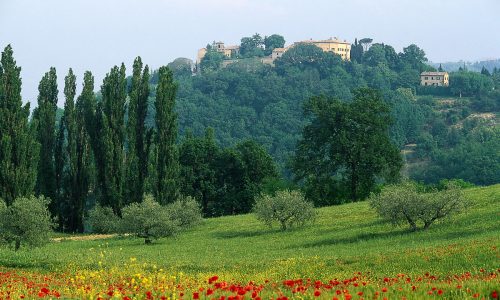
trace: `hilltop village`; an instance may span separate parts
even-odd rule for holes
[[[345,61],[350,61],[351,43],[346,40],[341,40],[336,37],[330,37],[329,39],[323,40],[313,40],[313,39],[296,42],[286,47],[279,47],[273,48],[271,53],[268,55],[260,58],[261,62],[265,64],[273,65],[275,60],[281,57],[285,52],[299,44],[311,44],[316,46],[326,52],[331,52],[341,56]],[[212,44],[198,50],[196,62],[198,66],[209,50],[213,50],[224,55],[224,60],[223,65],[224,67],[230,64],[241,60],[241,51],[240,53],[241,46],[237,45],[232,45],[226,46],[224,42],[220,41],[216,42],[214,41]]]
[[[351,61],[351,43],[346,40],[342,40],[336,37],[331,37],[324,40],[316,40],[312,39],[295,42],[285,47],[274,47],[269,54],[258,58],[261,63],[273,66],[276,59],[281,58],[286,51],[300,44],[310,44],[315,46],[326,52],[330,52],[340,56],[344,61]],[[200,66],[202,61],[209,51],[214,51],[223,55],[222,67],[226,67],[231,64],[240,61],[245,58],[241,55],[241,45],[227,45],[222,41],[214,41],[205,47],[198,50],[196,59],[196,63],[194,67],[194,73],[199,73],[201,70]],[[449,87],[449,74],[444,71],[439,71],[437,72],[422,72],[420,75],[420,85],[423,86]],[[262,44],[258,46],[264,51],[264,45]]]

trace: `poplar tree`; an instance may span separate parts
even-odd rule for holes
[[[177,87],[173,80],[173,73],[166,67],[159,68],[159,80],[156,93],[155,105],[156,111],[156,153],[155,157],[157,172],[155,195],[160,204],[164,205],[173,202],[178,198],[179,192],[179,167],[178,150],[176,146],[177,132],[177,116],[174,110]]]
[[[125,66],[122,64],[120,68],[116,66],[112,68],[110,72],[106,76],[101,87],[102,97],[102,102],[98,104],[97,113],[97,125],[100,130],[98,133],[99,143],[97,150],[100,161],[97,163],[98,179],[101,189],[100,202],[102,206],[108,206],[112,208],[115,213],[120,215],[123,202],[124,180],[125,176],[124,167],[125,158],[124,151],[125,127],[124,120],[126,96],[126,87]]]
[[[129,95],[127,131],[128,152],[127,153],[127,179],[125,201],[129,203],[132,202],[142,202],[144,191],[145,180],[148,172],[148,159],[151,136],[152,131],[147,129],[145,122],[147,114],[148,105],[147,101],[150,93],[149,86],[149,68],[146,64],[143,71],[141,58],[137,57],[134,62],[133,69],[133,73]]]
[[[21,81],[20,74],[21,68],[16,65],[16,61],[14,60],[12,47],[9,44],[2,53],[0,63],[0,198],[4,199],[7,205],[11,205],[16,197],[27,196],[33,192],[34,187],[36,180],[39,145],[34,138],[34,135],[28,121],[30,112],[29,102],[23,106],[21,95]]]
[[[56,68],[51,67],[49,72],[45,73],[39,85],[38,108],[34,111],[34,116],[38,124],[38,132],[37,136],[40,144],[40,158],[38,166],[38,173],[36,189],[37,194],[42,195],[51,199],[50,209],[52,214],[57,214],[56,193],[56,182],[54,160],[54,154],[56,138],[56,115],[58,96]]]
[[[79,96],[73,109],[72,118],[65,118],[68,130],[68,146],[67,151],[69,166],[69,175],[68,186],[70,198],[70,206],[71,210],[68,221],[69,229],[74,232],[83,232],[84,228],[83,223],[85,202],[87,198],[91,182],[92,168],[92,156],[90,138],[89,134],[86,128],[85,117],[85,100],[94,98],[94,85],[92,76],[89,71],[85,73],[83,88],[80,96]],[[74,93],[74,81],[70,81],[70,86],[72,87],[69,91]],[[73,137],[70,137],[70,132],[73,132]],[[70,142],[71,138],[74,142]],[[72,120],[71,123],[67,120]],[[73,143],[75,145],[70,147]]]

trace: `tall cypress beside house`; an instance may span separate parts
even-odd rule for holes
[[[39,85],[38,107],[33,114],[38,123],[38,128],[37,137],[40,144],[40,158],[38,166],[38,170],[36,190],[37,194],[43,195],[51,199],[50,210],[53,215],[57,214],[56,189],[56,184],[54,160],[54,153],[56,138],[56,116],[58,93],[56,69],[51,67],[49,72],[45,73]]]
[[[0,64],[0,198],[4,199],[9,206],[15,198],[32,194],[36,180],[39,145],[35,139],[28,122],[30,113],[29,102],[24,106],[22,105],[21,92],[21,81],[20,74],[21,68],[17,66],[13,56],[13,50],[9,44],[2,53]]]
[[[156,117],[155,121],[157,130],[156,135],[156,153],[155,153],[157,172],[155,195],[160,204],[164,205],[173,202],[178,198],[179,192],[179,165],[178,150],[176,146],[177,132],[177,116],[174,110],[177,87],[173,80],[173,73],[166,67],[159,68],[159,80],[156,93],[155,107],[156,109]]]
[[[129,95],[127,134],[128,149],[127,154],[127,181],[124,201],[129,202],[142,202],[145,181],[148,169],[148,159],[151,136],[152,131],[147,129],[145,121],[147,115],[148,103],[147,103],[150,92],[149,87],[149,69],[147,65],[142,70],[142,62],[140,57],[137,57],[134,62],[133,69],[133,73]]]
[[[100,201],[101,205],[111,207],[115,213],[121,214],[121,209],[123,205],[123,197],[125,173],[124,171],[125,159],[124,151],[125,129],[124,119],[126,96],[126,87],[125,66],[122,64],[120,68],[116,66],[112,68],[110,72],[106,76],[101,87],[102,97],[102,102],[98,104],[97,113],[97,126],[100,126],[98,149],[100,160],[97,164],[98,178],[101,190]]]

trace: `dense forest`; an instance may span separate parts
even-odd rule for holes
[[[391,140],[401,149],[406,149],[406,157],[410,163],[406,170],[409,177],[433,184],[444,178],[460,178],[478,184],[492,184],[500,181],[498,152],[499,138],[497,115],[500,108],[500,69],[479,73],[463,69],[450,73],[450,88],[420,88],[420,72],[437,70],[429,65],[424,51],[415,45],[410,45],[398,53],[389,45],[378,43],[367,45],[356,41],[351,50],[352,61],[342,61],[339,56],[325,52],[312,45],[299,45],[291,49],[275,62],[275,67],[263,64],[257,59],[248,58],[222,68],[221,59],[199,75],[192,76],[188,63],[174,63],[170,65],[179,84],[177,107],[181,137],[188,131],[195,135],[202,135],[208,126],[214,129],[216,142],[224,147],[233,145],[242,140],[253,139],[265,147],[276,161],[286,178],[294,177],[289,168],[290,161],[303,128],[309,121],[303,114],[303,104],[311,96],[326,95],[346,101],[352,101],[354,89],[368,87],[380,90],[386,103],[391,107],[393,123],[390,129]],[[254,47],[266,49],[266,45],[254,43]],[[248,52],[262,54],[258,50]],[[241,42],[249,41],[248,37]],[[213,60],[214,55],[207,57]]]
[[[0,164],[0,196],[9,206],[16,198],[34,193],[51,199],[50,210],[62,231],[84,231],[86,213],[97,204],[107,207],[120,216],[125,205],[141,201],[149,193],[162,205],[170,204],[184,195],[194,197],[199,203],[205,217],[249,212],[256,196],[285,189],[302,189],[308,199],[318,206],[362,200],[385,184],[407,177],[428,183],[437,183],[444,179],[459,179],[481,185],[500,183],[500,130],[497,123],[497,115],[500,108],[500,70],[472,72],[464,68],[450,74],[450,87],[420,87],[420,72],[437,70],[428,64],[424,51],[414,44],[397,53],[391,46],[365,39],[352,45],[350,62],[310,44],[297,44],[271,65],[262,63],[259,58],[285,43],[280,35],[262,38],[255,36],[242,38],[243,58],[224,68],[222,56],[211,48],[194,74],[189,60],[179,59],[153,72],[138,57],[134,62],[131,76],[126,77],[126,65],[112,67],[100,86],[96,85],[91,71],[84,74],[82,94],[76,95],[77,78],[71,69],[67,73],[63,90],[65,101],[64,110],[56,108],[59,91],[56,68],[51,68],[40,81],[38,103],[31,116],[29,104],[22,106],[20,68],[16,64],[11,46],[7,46],[2,54],[0,96]]]

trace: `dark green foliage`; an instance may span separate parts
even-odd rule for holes
[[[32,247],[41,246],[49,242],[50,236],[53,226],[48,207],[50,200],[42,196],[38,197],[31,196],[29,197],[22,197],[16,198],[12,204],[7,207],[4,202],[0,198],[0,240],[5,241],[8,245],[13,244],[16,251],[23,245],[34,246]]]
[[[233,148],[220,149],[214,141],[213,130],[209,129],[203,137],[194,137],[190,135],[180,144],[181,182],[181,188],[182,192],[195,198],[200,202],[203,214],[207,216],[214,216],[249,212],[254,200],[263,190],[265,182],[277,178],[277,169],[271,157],[261,146],[254,142],[248,141],[239,144]]]
[[[177,115],[174,111],[175,100],[177,89],[177,85],[173,80],[173,73],[166,67],[159,68],[159,81],[156,92],[155,104],[156,112],[155,125],[156,123],[156,133],[155,140],[156,144],[155,163],[157,171],[156,173],[155,196],[159,203],[163,205],[174,202],[179,196],[179,156],[176,144],[177,136]]]
[[[125,131],[124,116],[125,112],[126,90],[125,68],[123,64],[120,68],[116,66],[112,68],[110,72],[106,76],[101,87],[102,101],[97,107],[96,130],[95,134],[98,140],[97,146],[94,150],[99,158],[95,161],[98,173],[98,181],[100,185],[100,204],[104,206],[110,206],[116,214],[120,214],[123,203],[124,181],[125,175],[124,160],[125,156],[124,151]]]
[[[56,151],[56,170],[59,191],[57,201],[59,226],[59,230],[73,232],[83,232],[84,228],[83,223],[85,202],[90,187],[91,151],[90,143],[88,133],[85,126],[83,102],[85,97],[93,94],[93,81],[89,73],[85,76],[82,94],[77,100],[76,105],[74,100],[76,92],[76,78],[71,68],[65,78],[65,85],[64,92],[66,100],[64,107],[64,115],[61,121],[58,136],[58,141]]]
[[[199,67],[203,73],[209,73],[220,69],[222,65],[223,59],[224,61],[224,55],[216,50],[208,49],[207,48],[207,52],[202,59]]]
[[[259,57],[264,56],[264,39],[257,33],[250,37],[244,37],[241,39],[240,50],[240,54],[243,58],[252,57]]]
[[[255,199],[262,191],[264,182],[269,178],[273,178],[277,177],[277,170],[271,156],[262,147],[253,141],[246,141],[238,144],[235,148],[227,148],[223,150],[218,161],[218,183],[220,194],[215,207],[217,215],[237,214],[249,212],[253,204]]]
[[[217,199],[218,192],[217,181],[217,162],[220,155],[221,149],[217,146],[215,142],[213,129],[208,129],[204,137],[193,137],[190,133],[179,146],[179,161],[181,166],[180,171],[181,184],[180,189],[184,194],[192,196],[200,202],[204,215],[212,215],[214,201]]]
[[[127,155],[127,175],[125,189],[125,202],[141,202],[145,191],[144,186],[148,169],[148,160],[152,131],[147,129],[145,122],[148,108],[149,86],[149,69],[147,64],[142,71],[142,62],[139,56],[134,62],[132,82],[129,94],[127,133],[128,150]]]
[[[500,182],[500,130],[498,129],[476,129],[470,133],[464,136],[463,133],[459,133],[459,139],[454,147],[450,149],[436,149],[436,145],[432,150],[425,150],[425,153],[431,153],[431,159],[428,165],[425,165],[415,169],[413,173],[413,178],[428,183],[438,182],[441,178],[459,178],[472,183],[480,185],[488,185]]]
[[[263,43],[265,48],[264,49],[264,55],[270,55],[275,48],[283,48],[285,44],[285,40],[283,36],[276,34],[272,34],[274,35],[266,36],[264,39]]]
[[[36,180],[39,151],[39,145],[34,136],[33,127],[29,126],[28,120],[30,112],[29,102],[24,106],[22,105],[21,92],[21,81],[20,74],[21,68],[16,66],[11,46],[9,44],[2,53],[0,67],[0,198],[4,199],[7,205],[11,205],[16,198],[30,195],[33,191]]]
[[[451,93],[460,97],[465,96],[475,96],[481,94],[479,93],[488,92],[492,90],[494,85],[491,77],[478,73],[467,71],[462,71],[458,72],[454,72],[450,74],[450,85]]]
[[[350,54],[351,61],[355,62],[360,63],[362,62],[363,54],[363,45],[359,43],[358,42],[357,38],[356,37],[354,44],[351,45],[351,49]]]
[[[54,159],[54,153],[56,138],[56,113],[58,97],[57,77],[55,68],[51,68],[49,72],[45,73],[38,87],[39,92],[38,101],[38,106],[34,112],[34,117],[38,124],[38,132],[37,137],[40,144],[40,158],[38,168],[37,182],[36,189],[37,194],[46,196],[52,200],[50,209],[53,214],[57,216],[56,189],[56,181]]]
[[[388,133],[391,120],[389,107],[384,103],[379,93],[370,89],[360,89],[355,92],[355,99],[350,103],[345,103],[335,99],[329,99],[325,97],[313,97],[305,104],[305,115],[312,117],[311,123],[304,128],[302,139],[299,141],[292,167],[296,175],[296,179],[305,181],[307,192],[306,196],[316,201],[325,201],[325,199],[338,203],[338,199],[347,198],[354,201],[365,198],[375,189],[376,180],[383,179],[390,181],[398,178],[402,163],[398,149],[391,143]],[[324,191],[328,187],[328,193],[312,193],[312,191],[319,189]]]

